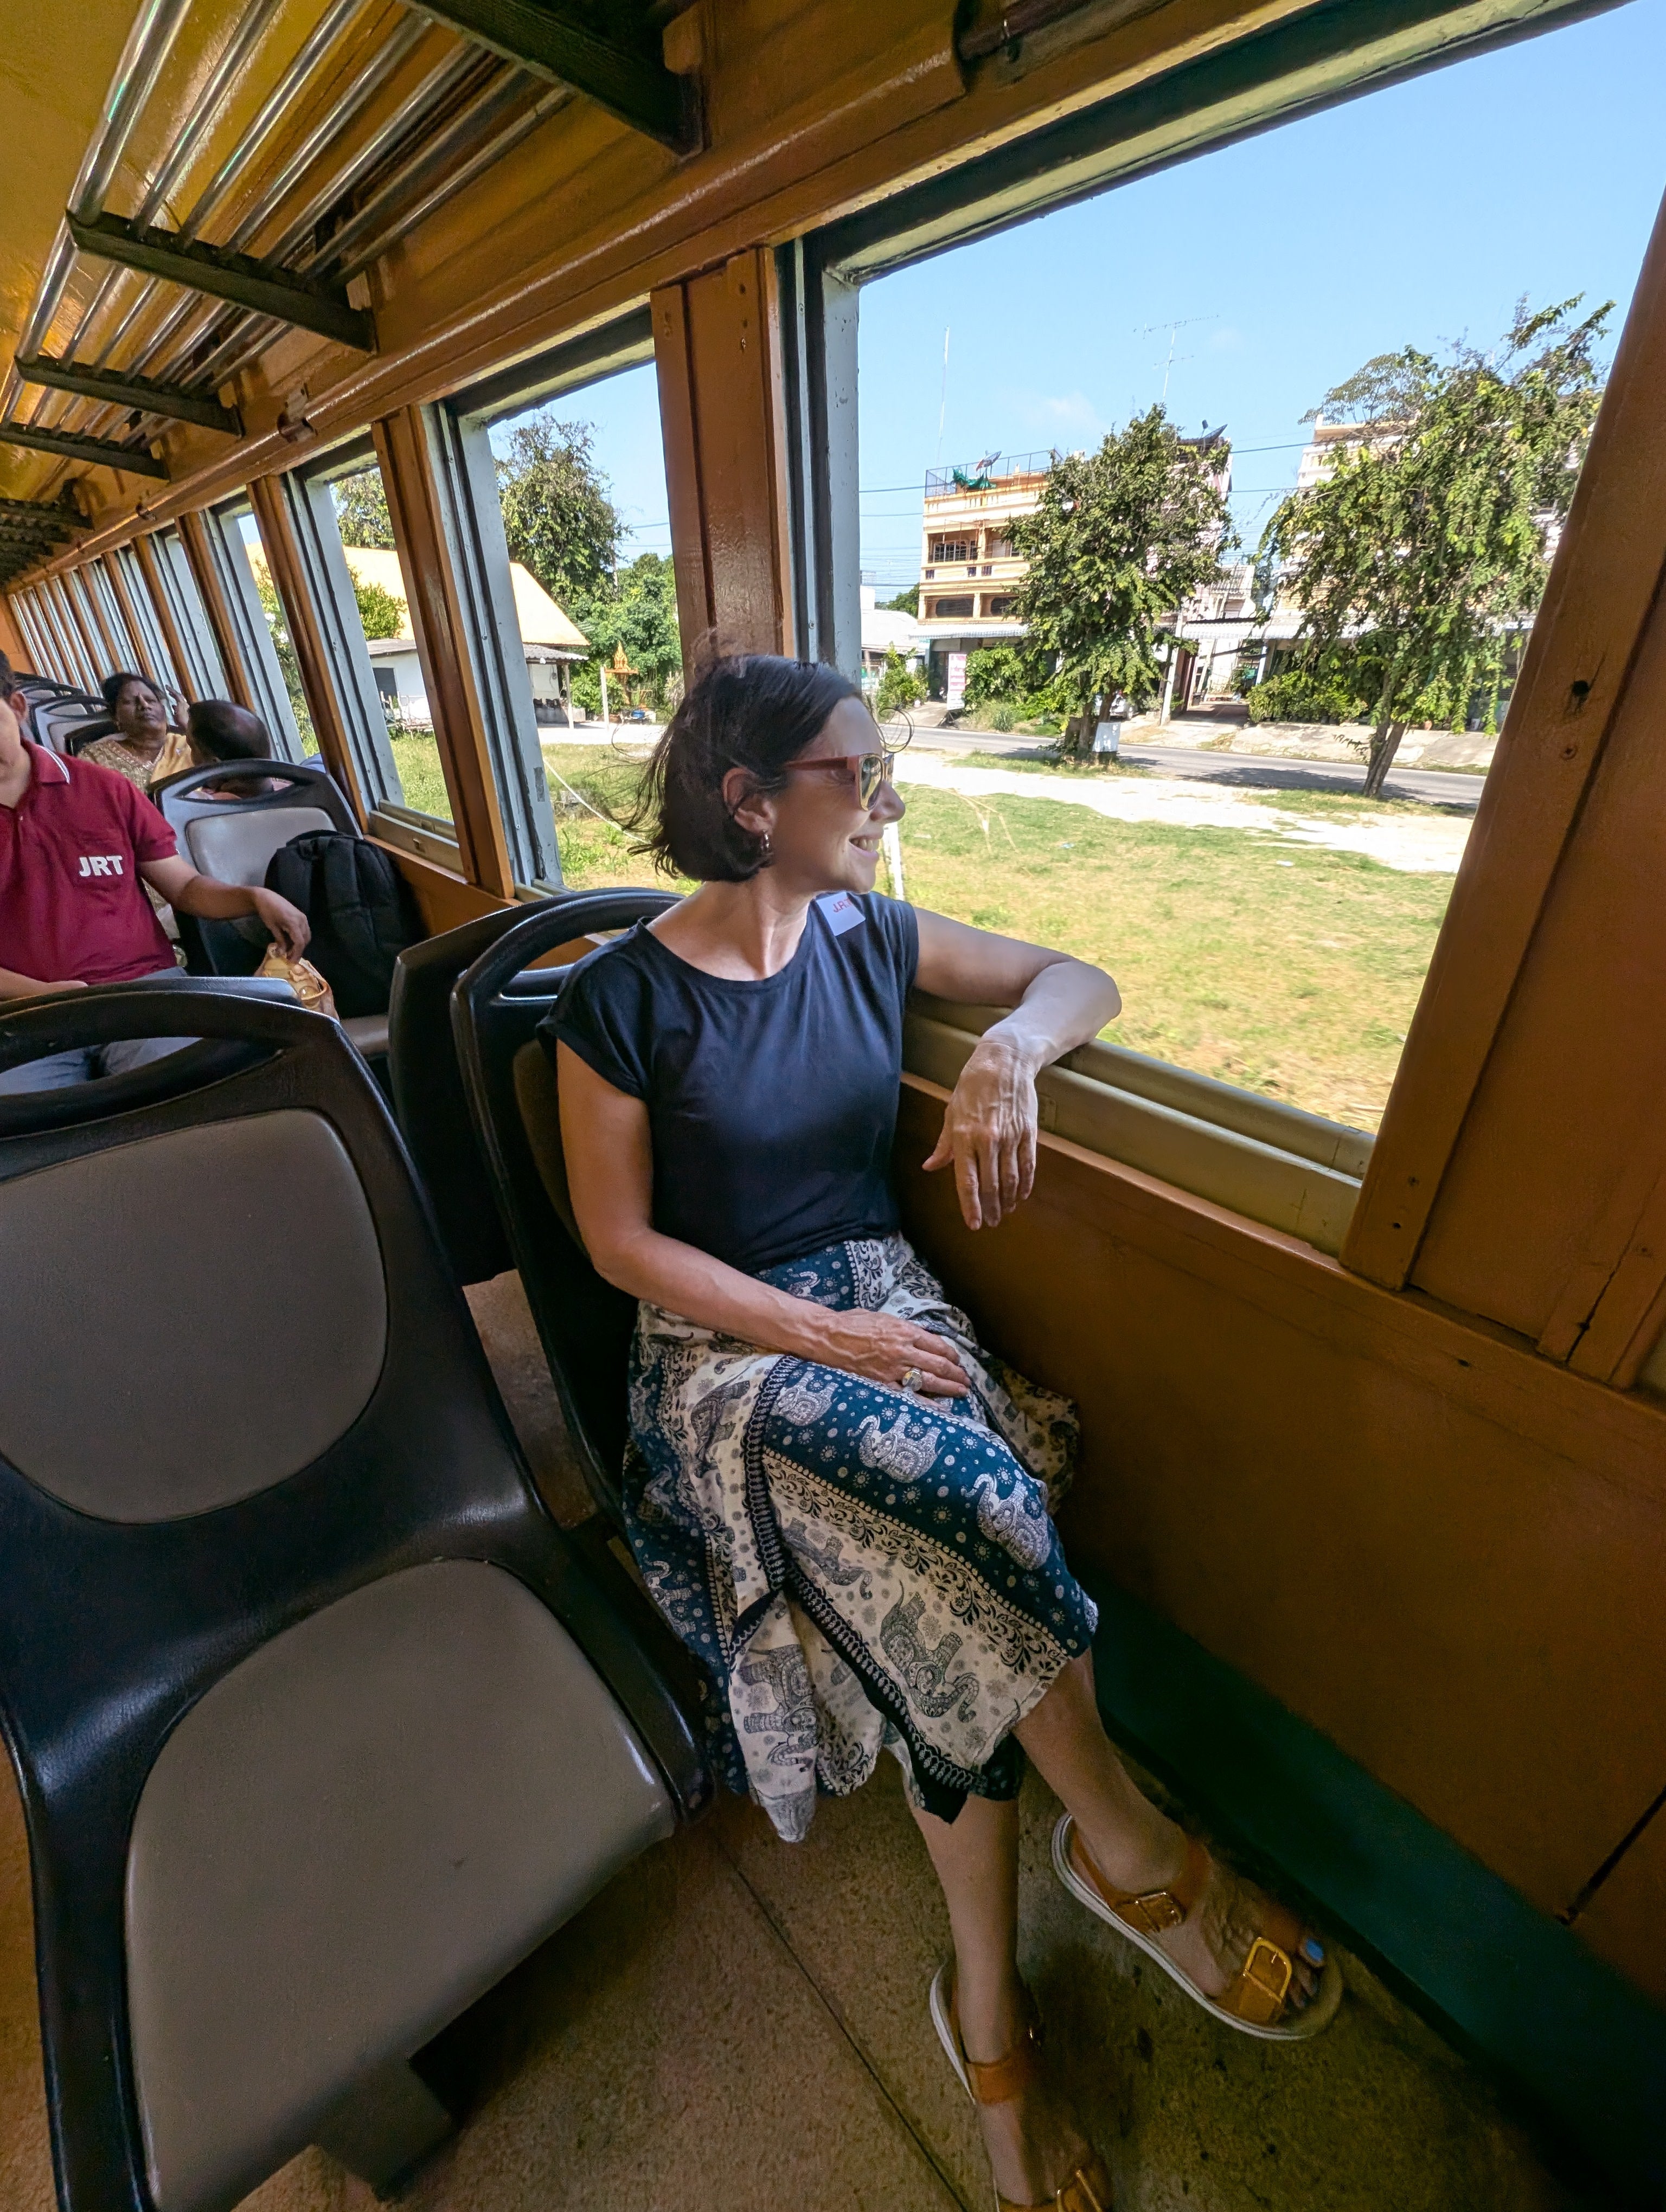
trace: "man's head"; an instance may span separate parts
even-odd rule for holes
[[[189,708],[186,717],[186,731],[194,763],[202,767],[221,763],[271,760],[273,757],[271,740],[264,724],[254,714],[227,700],[198,701]]]
[[[8,658],[0,652],[0,770],[16,765],[21,750],[27,702],[17,686],[15,677]]]

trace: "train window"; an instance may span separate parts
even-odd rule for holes
[[[276,757],[297,759],[318,749],[290,650],[287,667],[283,658],[289,641],[255,519],[246,502],[240,499],[211,510],[205,518],[209,556],[255,712],[266,726]]]
[[[64,653],[53,633],[42,592],[38,588],[14,594],[12,604],[18,612],[38,670],[58,681],[71,681]]]
[[[96,685],[99,675],[76,624],[62,578],[49,578],[43,582],[40,597],[64,670],[64,680],[91,691]]]
[[[453,815],[410,621],[409,586],[394,545],[385,487],[371,443],[366,439],[284,477],[280,488],[297,549],[304,581],[319,627],[353,769],[366,803],[396,842],[430,836],[437,823],[448,833]]]
[[[1014,165],[911,190],[835,226],[799,251],[823,276],[831,384],[853,373],[858,396],[860,536],[833,597],[860,601],[861,663],[881,714],[911,719],[915,742],[900,765],[906,890],[918,903],[1079,955],[1117,974],[1126,1007],[1106,1041],[1370,1133],[1381,1119],[1553,556],[1646,239],[1657,182],[1622,142],[1554,174],[1520,134],[1520,118],[1567,67],[1591,65],[1618,36],[1609,16],[1576,22],[1015,221]],[[1221,206],[1303,207],[1301,252],[1278,273],[1221,242]],[[1067,343],[1054,316],[1014,310],[1068,300]],[[1032,208],[1065,189],[1037,166]],[[1115,286],[1083,285],[1082,270],[1116,269]]]
[[[143,658],[129,627],[104,561],[95,557],[88,562],[81,574],[103,632],[111,645],[118,666],[138,669]]]
[[[219,649],[178,530],[166,528],[155,533],[150,542],[155,556],[155,573],[187,667],[180,672],[196,697],[228,697],[229,687]]]
[[[43,635],[36,614],[32,593],[26,588],[14,588],[8,595],[8,602],[15,622],[27,653],[29,664],[34,672],[46,676],[53,674],[52,659],[45,648]]]
[[[125,606],[131,618],[128,624],[130,634],[137,633],[140,665],[148,665],[160,679],[178,690],[180,679],[152,599],[149,586],[137,555],[131,546],[122,546],[109,557],[119,593],[125,593]]]
[[[647,738],[681,696],[682,647],[678,627],[658,396],[647,312],[467,392],[443,417],[449,477],[468,526],[459,531],[460,581],[475,593],[494,767],[516,863],[520,881],[587,884],[641,878],[616,819],[635,772],[613,757],[621,737]]]

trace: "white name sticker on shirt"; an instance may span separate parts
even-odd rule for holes
[[[848,892],[843,890],[819,896],[816,902],[831,933],[836,937],[863,924],[865,917]]]

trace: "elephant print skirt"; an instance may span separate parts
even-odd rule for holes
[[[1089,1648],[1097,1610],[1067,1570],[1051,1515],[1067,1481],[1077,1436],[1073,1409],[987,1354],[903,1237],[843,1243],[759,1276],[788,1294],[840,1310],[885,1310],[945,1336],[958,1352],[971,1389],[964,1400],[930,1399],[723,1337],[644,1304],[633,1344],[625,1501],[629,1541],[656,1602],[705,1669],[711,1751],[730,1787],[754,1796],[786,1839],[806,1834],[820,1790],[845,1795],[869,1778],[884,1748],[898,1757],[913,1802],[952,1820],[967,1795],[1011,1796],[1022,1771],[1012,1731],[1069,1659]]]

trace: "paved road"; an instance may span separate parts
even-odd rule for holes
[[[1245,787],[1344,792],[1360,790],[1365,773],[1363,763],[1291,760],[1276,757],[1235,755],[1187,747],[1129,744],[1122,747],[1122,759],[1164,775]],[[1386,787],[1388,796],[1474,810],[1485,778],[1451,771],[1397,769],[1390,770]],[[977,752],[1040,759],[1044,750],[1025,741],[922,729],[913,740],[919,748],[965,754]]]

